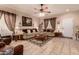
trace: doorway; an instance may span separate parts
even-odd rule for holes
[[[73,35],[73,18],[66,18],[68,19],[63,19],[62,22],[63,32],[62,32],[64,37],[71,37],[72,39]]]

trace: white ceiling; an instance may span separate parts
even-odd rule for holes
[[[78,11],[79,9],[79,4],[47,4],[44,6],[48,6],[49,10],[53,11],[51,12],[53,13],[47,15],[51,15],[58,14],[66,13],[66,9],[70,9],[70,12],[74,11]],[[35,15],[33,14],[37,11],[33,9],[36,8],[40,9],[38,8],[40,8],[40,4],[4,4],[6,5],[1,5],[15,10],[22,12],[32,15]]]

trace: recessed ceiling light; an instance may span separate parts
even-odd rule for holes
[[[71,9],[66,9],[66,12],[69,12],[70,10]]]

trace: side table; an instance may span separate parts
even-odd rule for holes
[[[54,35],[55,33],[55,37],[62,37],[62,35],[63,37],[62,32],[55,32]]]
[[[13,38],[15,41],[19,40],[23,40],[23,35],[21,34],[15,34],[14,36],[13,34]]]

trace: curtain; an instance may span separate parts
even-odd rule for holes
[[[4,11],[0,11],[0,19],[1,19],[3,12]]]
[[[7,26],[10,31],[14,32],[15,28],[16,19],[16,15],[11,13],[5,12],[4,15],[5,22]]]
[[[56,30],[55,29],[56,19],[56,17],[50,19],[50,23],[52,27],[52,29]]]
[[[14,32],[15,29],[16,19],[16,15],[14,14],[11,15],[12,20],[11,21],[11,25]]]
[[[48,25],[49,21],[48,19],[44,19],[44,28],[46,29]]]

